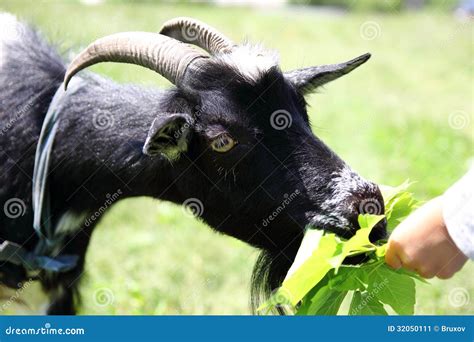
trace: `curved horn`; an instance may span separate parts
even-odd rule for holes
[[[124,32],[110,35],[99,39],[93,42],[74,59],[69,66],[65,75],[64,82],[65,90],[70,80],[76,73],[85,68],[92,65],[103,62],[114,62],[129,63],[143,66],[155,71],[166,78],[174,84],[177,84],[182,78],[188,66],[196,60],[202,58],[207,58],[207,56],[184,44],[174,39],[154,33],[142,32]]]
[[[178,17],[165,22],[159,33],[186,43],[190,43],[202,48],[212,54],[225,53],[230,53],[235,46],[233,42],[214,28],[200,21],[186,17]]]

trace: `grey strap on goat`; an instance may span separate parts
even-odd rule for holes
[[[70,270],[75,267],[79,258],[78,255],[60,255],[55,257],[47,256],[53,248],[57,247],[61,242],[61,237],[55,236],[54,228],[51,222],[51,212],[48,182],[48,176],[52,149],[59,122],[59,108],[65,91],[62,83],[55,94],[49,107],[43,123],[36,151],[35,158],[32,186],[32,203],[34,215],[33,226],[39,240],[34,251],[28,251],[20,245],[10,241],[4,241],[0,246],[0,261],[7,261],[17,265],[22,265],[27,271],[44,270],[56,272],[64,272]],[[69,89],[68,94],[72,93],[79,88],[81,81],[78,77],[72,81]]]

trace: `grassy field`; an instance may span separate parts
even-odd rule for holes
[[[473,24],[458,21],[446,13],[430,12],[387,14],[362,13],[343,15],[322,14],[315,11],[293,10],[263,10],[218,8],[203,6],[161,6],[150,4],[129,5],[123,3],[87,6],[66,2],[46,2],[0,1],[0,10],[12,12],[35,23],[52,40],[62,41],[64,50],[72,46],[72,53],[98,37],[115,32],[136,30],[157,31],[165,20],[177,16],[193,16],[216,26],[236,41],[249,40],[280,51],[282,69],[343,61],[369,51],[374,55],[369,62],[351,75],[331,84],[309,99],[314,132],[324,140],[354,168],[366,177],[380,183],[396,185],[408,178],[417,182],[413,187],[417,197],[424,200],[439,195],[466,171],[473,155],[473,77],[474,37]],[[250,272],[258,252],[238,241],[216,234],[198,221],[183,214],[181,207],[142,198],[120,202],[109,211],[94,234],[87,258],[87,274],[82,284],[83,314],[249,314],[248,298]],[[433,280],[431,285],[420,285],[416,314],[474,314],[474,267],[471,263],[449,281]],[[105,64],[92,68],[119,81],[167,86],[166,82],[153,73],[134,66]],[[461,306],[453,299],[460,287],[471,299]]]

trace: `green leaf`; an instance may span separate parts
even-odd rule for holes
[[[387,215],[388,218],[387,223],[387,227],[389,231],[393,230],[396,226],[416,208],[417,203],[414,199],[412,194],[408,192],[405,192],[396,197],[387,210],[388,214]]]
[[[302,300],[300,305],[297,310],[296,315],[310,315],[311,313],[309,310],[311,306],[312,300],[313,298],[321,288],[326,287],[328,283],[330,273],[328,273],[316,286],[312,288]]]
[[[384,198],[385,204],[385,214],[387,218],[387,227],[389,231],[393,230],[401,221],[417,207],[418,203],[414,198],[412,193],[408,191],[408,187],[412,184],[408,181],[405,181],[403,184],[397,187],[380,186]]]
[[[359,215],[359,222],[360,228],[353,237],[343,243],[342,253],[341,253],[330,260],[337,273],[339,267],[347,256],[352,255],[374,251],[377,247],[369,241],[369,236],[372,229],[378,222],[384,218],[384,215],[372,215],[367,214],[363,215]]]
[[[388,315],[386,311],[383,306],[383,304],[378,301],[376,297],[372,295],[368,292],[355,291],[350,305],[349,314],[352,315]]]
[[[326,285],[321,288],[310,301],[310,304],[307,312],[312,315],[335,315],[337,314],[342,303],[348,292],[349,291],[335,291],[330,288],[329,285]]]
[[[385,185],[380,185],[379,187],[381,191],[385,204],[386,207],[391,205],[393,201],[398,195],[407,191],[411,184],[414,184],[408,180],[407,179],[404,183],[396,187],[389,186]]]
[[[412,271],[401,268],[397,270],[398,273],[406,275],[416,280],[426,284],[431,284],[424,278],[423,278],[418,274]]]
[[[383,262],[372,270],[369,275],[371,280],[368,285],[367,292],[376,297],[379,301],[392,307],[395,312],[401,315],[414,315],[415,297],[415,281],[409,276],[392,269]]]
[[[340,254],[342,250],[342,243],[336,239],[335,234],[329,234],[321,237],[318,247],[313,253],[291,276],[284,280],[282,287],[282,292],[294,306],[325,276],[327,272],[333,268],[329,261],[336,255]]]
[[[304,236],[294,261],[289,270],[287,274],[285,279],[290,277],[294,272],[297,269],[311,256],[318,246],[321,239],[324,233],[324,230],[314,229],[307,229]]]
[[[334,271],[330,271],[304,298],[296,314],[297,315],[336,315],[338,312],[341,304],[348,292],[344,290],[340,291],[335,291],[329,284],[329,279],[334,279]]]
[[[387,245],[385,244],[381,246],[377,246],[376,251],[375,253],[377,258],[382,259],[384,258],[386,253],[386,249]]]
[[[370,234],[370,230],[379,222],[386,216],[382,215],[379,215],[363,214],[358,216],[358,222],[359,224],[361,229],[368,229]],[[368,233],[367,235],[367,242],[368,240]]]
[[[329,279],[329,287],[334,290],[339,291],[365,290],[368,279],[366,272],[361,272],[359,267],[352,267],[344,266],[339,269],[338,274]]]

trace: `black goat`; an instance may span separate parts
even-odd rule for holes
[[[191,19],[179,18],[165,24],[160,34],[139,32],[111,35],[94,42],[72,62],[68,70],[59,55],[35,31],[8,14],[0,14],[0,24],[9,35],[0,37],[0,166],[0,203],[4,209],[0,216],[0,241],[13,241],[32,251],[39,241],[32,228],[33,217],[31,189],[36,147],[45,114],[56,91],[81,69],[102,61],[134,63],[153,69],[170,80],[176,86],[168,90],[157,90],[118,84],[97,75],[84,73],[77,77],[83,82],[66,93],[58,107],[61,119],[52,154],[49,187],[51,198],[51,221],[62,243],[49,251],[50,256],[73,254],[81,257],[76,268],[64,273],[40,271],[38,278],[51,298],[48,314],[71,314],[75,312],[76,291],[91,233],[103,211],[109,193],[121,199],[136,196],[148,196],[181,204],[197,205],[199,217],[216,230],[244,241],[263,251],[254,269],[252,296],[254,304],[280,284],[293,260],[307,224],[349,237],[358,229],[357,215],[367,210],[364,203],[376,201],[378,212],[383,210],[381,194],[376,185],[361,178],[311,132],[304,96],[320,86],[349,72],[366,61],[370,55],[364,55],[345,63],[308,68],[282,73],[273,54],[248,45],[238,46],[209,26]],[[20,266],[5,261],[0,267],[3,282],[11,286],[32,276]],[[386,234],[383,222],[374,232],[372,238],[377,239]],[[185,43],[196,45],[208,51],[209,55]],[[12,211],[12,205],[19,205],[20,213]]]

